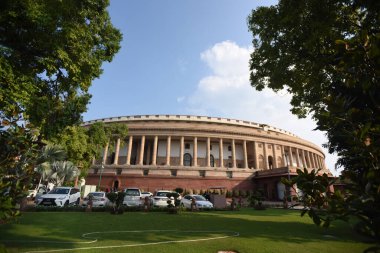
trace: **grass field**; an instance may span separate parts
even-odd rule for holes
[[[330,229],[325,229],[315,226],[308,217],[301,218],[298,211],[275,209],[260,211],[245,209],[238,211],[200,212],[192,213],[187,211],[177,215],[158,212],[145,213],[141,212],[128,212],[121,215],[112,215],[108,213],[94,212],[90,213],[76,212],[50,212],[24,213],[17,223],[0,225],[0,243],[4,244],[9,252],[97,252],[106,253],[110,252],[157,253],[186,252],[197,253],[215,253],[222,250],[233,250],[240,253],[268,252],[279,253],[330,252],[335,253],[360,252],[372,245],[361,242],[347,223],[335,223]],[[82,234],[90,233],[83,238]]]

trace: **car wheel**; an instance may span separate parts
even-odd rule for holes
[[[66,202],[64,204],[65,207],[69,206],[69,201],[67,199]]]
[[[79,206],[80,200],[80,198],[78,198],[76,202],[76,205]]]

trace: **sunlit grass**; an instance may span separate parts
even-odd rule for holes
[[[353,232],[349,224],[341,222],[334,223],[332,227],[328,229],[321,228],[314,225],[308,217],[301,217],[298,211],[275,209],[260,211],[245,209],[240,211],[208,212],[184,212],[178,215],[156,212],[152,213],[134,212],[125,213],[121,215],[112,215],[108,213],[56,212],[50,212],[26,213],[15,223],[0,226],[1,241],[5,244],[9,252],[25,252],[41,250],[75,249],[77,250],[61,252],[99,252],[103,253],[112,252],[150,252],[154,253],[161,252],[216,252],[220,250],[234,250],[240,252],[290,252],[295,253],[300,252],[361,252],[371,245],[360,242],[360,238]],[[213,238],[231,236],[237,231],[240,236],[218,239]],[[82,234],[97,232],[100,233],[90,234],[83,238]],[[95,237],[99,240],[94,243],[85,243],[94,240]],[[96,249],[93,247],[113,247],[117,248],[100,248]],[[77,249],[90,247],[93,249]]]

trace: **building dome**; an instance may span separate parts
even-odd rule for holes
[[[241,120],[214,117],[179,115],[136,115],[101,119],[84,122],[85,127],[97,122],[112,123],[125,123],[129,128],[128,138],[116,141],[113,148],[108,147],[103,148],[101,158],[93,163],[86,180],[88,184],[96,185],[100,184],[101,188],[114,188],[137,187],[145,190],[154,191],[160,189],[173,189],[177,187],[199,191],[214,188],[223,188],[227,190],[252,190],[256,188],[262,188],[267,199],[280,199],[280,177],[296,175],[296,168],[304,168],[311,169],[320,168],[325,172],[329,172],[325,165],[325,156],[320,147],[291,133],[272,126]]]

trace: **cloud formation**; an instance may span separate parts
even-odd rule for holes
[[[267,89],[259,92],[250,86],[249,75],[249,61],[252,48],[248,47],[240,47],[235,42],[229,41],[223,41],[213,46],[200,54],[200,59],[210,68],[210,74],[200,80],[196,89],[185,101],[187,106],[186,110],[191,114],[201,115],[216,116],[248,120],[259,123],[263,123],[275,126],[291,132],[320,146],[327,141],[322,132],[312,130],[317,126],[311,119],[299,119],[290,113],[290,102],[291,96],[284,92],[276,93]],[[328,154],[325,149],[327,167],[336,175],[334,168],[336,157]]]

